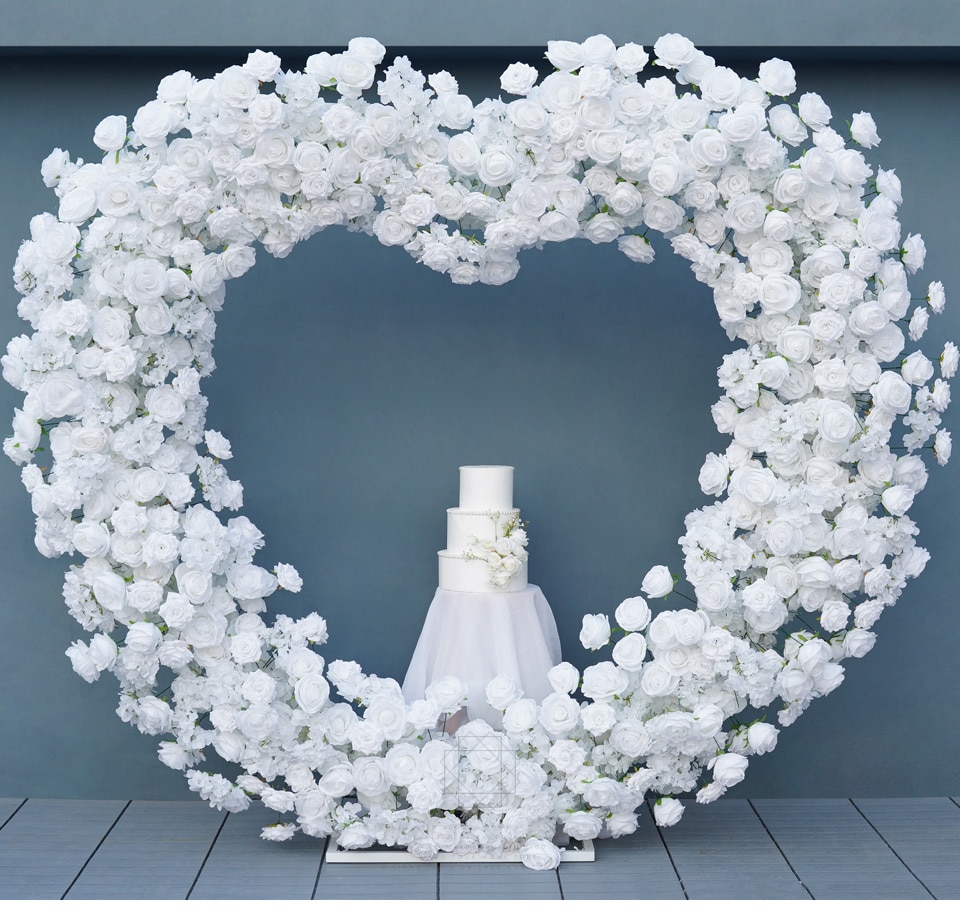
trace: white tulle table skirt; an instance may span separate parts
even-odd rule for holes
[[[555,618],[539,586],[529,584],[524,591],[509,593],[460,593],[438,588],[428,611],[421,634],[403,684],[403,692],[407,702],[424,697],[426,686],[442,676],[456,676],[469,688],[467,711],[469,719],[481,718],[500,729],[502,713],[487,704],[485,690],[489,680],[502,674],[514,679],[525,695],[539,701],[552,691],[547,679],[547,671],[562,660]]]

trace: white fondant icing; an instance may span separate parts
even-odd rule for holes
[[[488,511],[504,511],[513,509],[513,467],[497,465],[460,466],[460,488],[459,507],[465,510]]]

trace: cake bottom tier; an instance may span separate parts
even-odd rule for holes
[[[502,674],[515,680],[525,696],[540,701],[553,690],[547,679],[548,670],[561,661],[560,644],[555,620],[548,602],[538,585],[527,585],[522,591],[503,593],[465,593],[438,588],[431,604],[417,645],[403,684],[403,693],[408,702],[422,698],[429,683],[444,676],[456,676],[468,687],[469,695],[466,706],[469,719],[484,719],[496,729],[501,729],[502,712],[491,707],[486,701],[485,690],[490,680]]]
[[[466,559],[460,553],[449,550],[438,551],[438,565],[439,587],[450,591],[466,593],[488,593],[519,592],[524,590],[528,585],[527,563],[522,564],[518,573],[507,580],[504,586],[496,586],[490,582],[491,568],[483,559]]]

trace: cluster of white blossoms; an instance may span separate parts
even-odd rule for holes
[[[502,522],[500,512],[490,512],[494,535],[486,538],[472,537],[468,540],[468,545],[461,555],[467,559],[481,560],[488,565],[490,584],[499,587],[505,587],[513,577],[517,575],[528,560],[528,554],[526,547],[528,540],[526,530],[516,517]]]
[[[43,555],[73,554],[63,591],[70,611],[89,634],[67,651],[78,673],[90,682],[107,670],[120,680],[120,716],[162,739],[159,756],[213,805],[240,811],[254,797],[287,818],[264,832],[271,838],[338,833],[342,847],[403,844],[416,854],[520,851],[527,865],[546,869],[558,863],[557,828],[570,837],[617,836],[635,830],[637,807],[649,796],[660,825],[678,820],[682,792],[708,803],[742,778],[750,756],[774,748],[778,728],[755,718],[770,705],[785,725],[843,680],[842,661],[869,651],[877,618],[927,562],[907,510],[927,478],[921,448],[946,463],[951,438],[940,426],[959,352],[950,342],[936,357],[911,349],[945,301],[936,281],[914,302],[907,285],[926,252],[919,235],[903,236],[897,215],[901,187],[893,171],[874,170],[831,124],[831,110],[815,93],[785,102],[796,90],[793,67],[777,58],[761,64],[757,78],[740,77],[676,35],[665,35],[647,52],[600,37],[548,44],[549,76],[515,63],[502,76],[503,98],[473,105],[446,71],[425,77],[400,57],[377,82],[378,103],[368,100],[385,49],[373,39],[356,39],[343,54],[312,56],[303,72],[284,72],[276,55],[259,51],[210,79],[174,72],[133,118],[107,117],[95,130],[98,160],[85,164],[56,149],[41,170],[59,198],[59,213],[35,216],[14,267],[20,314],[34,329],[8,344],[2,376],[26,396],[3,450],[22,467]],[[587,648],[613,646],[606,659],[582,670],[564,662],[549,674],[554,692],[538,705],[506,678],[491,681],[488,700],[503,713],[502,731],[473,720],[449,736],[437,725],[462,705],[467,691],[458,679],[439,679],[417,703],[405,704],[398,684],[318,653],[328,634],[321,617],[263,619],[266,598],[279,586],[297,592],[302,580],[288,564],[268,571],[253,562],[263,537],[249,519],[222,515],[241,506],[241,486],[227,475],[230,443],[206,426],[201,381],[215,366],[210,352],[225,282],[253,266],[255,242],[276,256],[330,224],[366,232],[458,282],[504,283],[516,275],[518,251],[575,238],[616,243],[630,259],[651,260],[647,231],[665,235],[713,292],[721,323],[739,346],[723,360],[714,419],[731,444],[705,459],[699,484],[716,502],[688,515],[682,544],[695,606],[652,615],[645,598],[632,596],[608,616],[585,616],[581,638]],[[854,114],[849,139],[864,148],[879,142],[871,115]],[[665,597],[675,584],[668,570],[656,566],[641,586],[648,598]],[[196,768],[211,751],[240,767],[233,780]]]

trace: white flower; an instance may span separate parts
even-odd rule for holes
[[[618,247],[621,252],[634,261],[642,263],[648,263],[653,261],[654,257],[654,251],[652,246],[648,240],[644,237],[633,234],[629,235],[618,237]]]
[[[757,81],[764,90],[771,95],[780,96],[787,96],[796,91],[796,81],[794,68],[791,64],[778,58],[773,58],[760,64]]]
[[[952,452],[952,444],[951,435],[949,431],[942,429],[936,433],[934,444],[934,451],[937,462],[941,465],[947,464]]]
[[[879,144],[881,140],[877,133],[876,125],[872,116],[868,113],[862,111],[853,115],[850,131],[851,136],[855,142],[867,148],[871,148]]]
[[[580,707],[578,702],[566,694],[554,692],[547,696],[543,701],[540,708],[540,722],[546,731],[554,737],[569,732],[577,726],[579,719]]]
[[[445,676],[433,681],[426,689],[425,697],[436,702],[442,713],[447,714],[453,713],[461,707],[468,696],[468,691],[463,682],[452,676]]]
[[[584,59],[582,47],[579,43],[567,41],[548,41],[547,45],[546,56],[550,63],[557,69],[563,71],[568,71],[576,70],[583,65]]]
[[[633,631],[617,642],[613,649],[612,654],[614,660],[619,666],[628,671],[636,671],[640,669],[646,655],[646,642],[643,635]]]
[[[625,671],[611,662],[604,661],[588,667],[584,671],[582,689],[584,695],[588,698],[595,701],[607,701],[623,693],[629,683],[629,677]]]
[[[670,33],[660,37],[654,44],[654,54],[658,65],[669,68],[677,68],[693,60],[696,53],[696,48],[690,40],[676,33]]]
[[[745,775],[749,760],[744,756],[733,753],[724,753],[711,760],[707,767],[713,770],[714,781],[726,788],[733,786],[742,781]]]
[[[645,600],[641,597],[633,597],[622,601],[615,611],[615,618],[619,626],[626,631],[631,632],[642,631],[650,621],[651,612]]]
[[[580,673],[578,669],[568,662],[563,662],[551,668],[548,672],[548,680],[555,692],[569,694],[574,692],[578,688],[580,680]]]
[[[641,589],[648,597],[659,598],[666,597],[674,588],[674,579],[667,566],[659,565],[650,569],[646,574],[641,584]]]
[[[928,287],[927,298],[928,303],[932,311],[939,314],[943,311],[945,304],[945,294],[942,282],[936,281],[930,283]]]
[[[513,678],[500,674],[488,683],[485,690],[486,699],[491,706],[498,710],[504,710],[514,701],[521,697],[523,693]]]
[[[513,63],[502,74],[500,80],[501,89],[505,92],[516,95],[527,95],[536,83],[538,76],[536,68],[527,64],[519,63]]]
[[[538,838],[530,838],[525,843],[520,852],[521,860],[526,867],[537,871],[546,871],[554,869],[559,865],[561,857],[560,850],[551,841]]]
[[[621,73],[628,76],[634,75],[642,70],[649,61],[649,55],[642,46],[632,43],[627,43],[616,49],[614,56],[614,64]]]
[[[585,614],[582,619],[582,625],[580,635],[580,640],[583,647],[589,650],[596,650],[606,645],[609,641],[611,631],[608,618],[603,614]]]
[[[276,54],[259,50],[255,50],[249,54],[245,63],[243,69],[255,76],[261,82],[272,82],[280,72],[281,58]]]
[[[125,145],[127,136],[127,122],[125,116],[115,115],[104,118],[98,125],[94,134],[94,143],[105,152],[114,152],[120,149]]]
[[[665,827],[675,825],[680,819],[683,814],[684,808],[682,803],[675,799],[666,797],[662,797],[654,803],[654,819],[656,824],[661,827]]]
[[[280,842],[289,840],[294,837],[298,829],[297,825],[292,823],[276,823],[262,828],[260,836],[264,840],[276,842]]]
[[[292,565],[284,563],[278,563],[273,570],[277,577],[279,587],[292,592],[299,592],[302,588],[302,579],[298,572]]]

